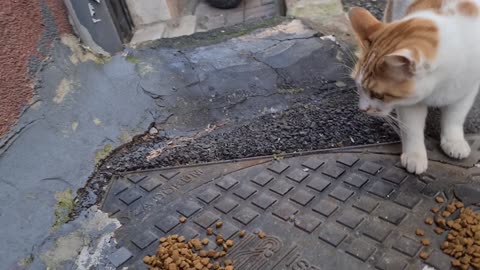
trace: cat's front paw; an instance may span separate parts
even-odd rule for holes
[[[427,170],[428,166],[428,160],[427,155],[426,153],[414,152],[406,152],[408,153],[403,153],[401,156],[401,163],[402,165],[408,172],[416,174],[421,174],[425,172]]]
[[[470,155],[471,149],[469,145],[466,140],[462,138],[460,139],[450,139],[442,138],[441,141],[441,147],[446,155],[450,156],[451,158],[458,159],[462,159],[467,157]]]

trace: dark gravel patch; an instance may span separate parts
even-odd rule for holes
[[[78,214],[83,209],[92,205],[100,200],[104,189],[112,176],[127,171],[192,164],[252,157],[284,153],[290,153],[350,146],[390,142],[398,140],[398,136],[391,127],[382,120],[369,117],[359,112],[356,105],[357,101],[356,95],[351,88],[337,89],[313,96],[308,100],[304,100],[282,112],[265,115],[242,124],[231,126],[226,126],[213,132],[190,141],[176,140],[174,144],[178,147],[167,146],[167,142],[173,139],[163,132],[152,138],[148,135],[139,136],[134,142],[116,150],[98,169],[85,188],[79,190],[74,215]],[[166,147],[158,157],[148,160],[147,157],[153,150]]]

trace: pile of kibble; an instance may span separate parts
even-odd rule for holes
[[[224,259],[229,248],[234,246],[234,240],[225,240],[221,234],[217,234],[215,240],[216,244],[220,247],[222,251],[217,251],[212,249],[208,250],[203,248],[211,242],[207,237],[202,240],[196,238],[186,241],[185,236],[172,235],[160,238],[160,244],[154,256],[145,256],[143,260],[150,270],[234,270],[233,262],[229,259]],[[206,235],[213,235],[213,228],[207,228]],[[239,237],[243,238],[247,232],[243,230],[239,232]],[[221,228],[224,223],[220,221],[215,224],[217,228]],[[258,235],[261,239],[265,237],[265,233],[259,231]],[[181,217],[180,222],[185,223],[186,219]]]
[[[428,217],[425,221],[426,224],[431,225],[434,221],[437,226],[434,230],[437,234],[441,234],[445,231],[448,231],[447,237],[446,241],[442,243],[441,248],[443,252],[455,258],[452,262],[452,266],[464,270],[468,270],[471,266],[475,269],[480,269],[480,214],[476,213],[471,208],[465,208],[463,203],[458,201],[449,203],[442,212],[437,206],[431,209],[433,213],[439,215],[434,219]],[[438,196],[435,200],[439,203],[443,203],[444,199]],[[458,217],[449,219],[456,211],[459,211]],[[418,229],[416,234],[419,235]],[[429,256],[424,254],[426,258]]]

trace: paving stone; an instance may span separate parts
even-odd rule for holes
[[[312,215],[307,213],[308,214],[299,215],[295,217],[295,226],[301,229],[306,232],[311,233],[321,224],[321,220]]]
[[[370,197],[364,196],[363,196],[359,198],[352,204],[352,206],[365,212],[369,214],[379,205],[379,202],[374,199]]]
[[[281,162],[274,162],[267,168],[270,170],[278,174],[280,174],[287,170],[290,166],[289,165],[285,163],[280,161]]]
[[[199,232],[190,226],[188,225],[184,227],[180,235],[183,235],[186,239],[187,241],[197,237],[198,235],[199,237]]]
[[[383,254],[380,256],[375,256],[379,259],[378,260],[376,264],[376,268],[380,270],[402,270],[406,269],[408,265],[405,260],[397,255],[387,254]]]
[[[359,160],[359,158],[355,156],[350,154],[345,154],[347,155],[342,155],[337,159],[337,163],[338,162],[344,165],[351,167]]]
[[[198,203],[191,201],[183,200],[182,202],[178,204],[177,208],[177,212],[184,216],[185,217],[189,218],[190,217],[202,208]]]
[[[436,250],[434,250],[430,255],[428,259],[425,262],[429,265],[436,268],[437,269],[450,269],[451,265],[451,258],[440,251]]]
[[[212,225],[218,220],[220,219],[220,217],[210,211],[206,211],[202,213],[201,214],[201,215],[197,217],[194,221],[195,223],[205,229],[206,229]]]
[[[363,234],[380,243],[384,242],[385,240],[392,231],[388,228],[387,224],[380,223],[382,222],[380,221],[368,221],[363,224],[361,229],[360,230]]]
[[[132,186],[125,178],[121,178],[121,179],[116,180],[112,185],[109,192],[112,194],[117,195],[126,190]]]
[[[276,198],[272,196],[265,193],[262,193],[257,196],[252,200],[252,204],[262,209],[263,210],[265,210],[274,204],[277,200]]]
[[[399,207],[395,207],[391,205],[382,205],[378,207],[376,211],[375,211],[378,216],[378,217],[395,225],[399,225],[405,218],[407,214],[400,209]]]
[[[171,230],[179,224],[179,218],[174,216],[165,216],[167,217],[162,217],[158,219],[158,220],[155,224],[155,226],[163,232],[166,233],[170,232]]]
[[[319,238],[326,242],[334,247],[338,247],[341,243],[348,235],[343,229],[335,225],[330,224],[326,224],[321,227],[319,234]]]
[[[226,197],[216,203],[214,207],[218,210],[225,214],[228,214],[240,204],[231,198]]]
[[[303,163],[302,164],[303,166],[307,168],[315,171],[316,170],[322,166],[324,163],[325,165],[325,161],[322,160],[315,157],[311,157]]]
[[[307,185],[307,187],[311,188],[319,192],[323,192],[331,183],[331,182],[324,178],[320,176],[315,176]]]
[[[293,189],[295,187],[291,184],[286,182],[287,181],[279,180],[281,181],[277,181],[271,186],[270,190],[282,196],[286,195],[289,191]]]
[[[409,209],[413,209],[414,207],[420,203],[421,199],[417,196],[409,192],[402,192],[400,193],[399,193],[394,201],[395,202],[400,205],[405,207]]]
[[[175,176],[179,174],[179,171],[175,170],[171,170],[173,171],[164,171],[160,172],[160,175],[165,178],[165,179],[170,180],[175,177]]]
[[[393,168],[388,169],[386,173],[384,174],[382,178],[386,180],[395,184],[400,185],[407,177],[408,176],[403,169],[401,169],[393,167]]]
[[[382,169],[382,166],[378,164],[371,162],[365,162],[364,165],[363,163],[359,169],[359,170],[367,173],[374,176]]]
[[[127,179],[136,184],[145,179],[148,176],[142,175],[130,175],[126,177],[128,178]]]
[[[252,222],[255,218],[259,216],[259,214],[250,208],[246,207],[234,214],[233,218],[238,221],[242,223],[243,225],[247,225]]]
[[[343,202],[346,202],[352,195],[353,197],[354,192],[346,188],[341,186],[338,186],[330,192],[329,195],[330,196],[334,198]]]
[[[306,206],[310,201],[314,199],[315,196],[312,194],[304,190],[298,190],[296,193],[291,196],[291,200],[303,206]]]
[[[264,186],[268,184],[268,183],[274,179],[274,177],[266,172],[263,172],[253,178],[251,181],[263,187]]]
[[[365,241],[361,239],[355,239],[351,244],[346,247],[345,251],[349,254],[365,262],[371,255],[375,252],[376,248]]]
[[[309,176],[309,174],[305,172],[304,171],[299,169],[294,169],[296,170],[291,171],[287,174],[287,178],[288,178],[298,183],[302,182],[303,180]]]
[[[231,222],[224,221],[222,227],[218,228],[215,227],[214,230],[214,234],[216,235],[221,234],[224,238],[225,239],[229,239],[233,237],[238,231],[239,233],[239,228],[230,223]]]
[[[248,9],[245,10],[245,21],[246,21],[258,18],[262,18],[271,17],[276,15],[276,9],[274,4],[272,3],[273,4],[268,4]]]
[[[337,222],[353,230],[354,229],[364,220],[364,216],[361,214],[351,209],[345,209],[337,219]]]
[[[371,193],[374,194],[383,198],[387,198],[394,190],[394,188],[390,185],[381,181],[377,181],[372,184],[372,186],[367,190]]]
[[[369,179],[366,176],[358,174],[359,173],[353,173],[349,175],[344,179],[344,182],[359,189],[363,187],[364,184],[368,182]]]
[[[217,191],[218,190],[212,188],[208,188],[208,189],[204,191],[196,197],[198,198],[202,201],[208,204],[210,203],[219,197],[220,197],[221,193]]]
[[[119,196],[119,199],[127,205],[131,205],[134,202],[142,197],[142,193],[136,189],[135,188],[131,188],[126,191],[122,192]]]
[[[239,181],[230,176],[225,176],[225,177],[216,183],[216,185],[220,187],[225,190],[228,190],[234,186],[239,183]]]
[[[144,189],[145,191],[150,192],[154,190],[156,188],[162,185],[163,183],[160,179],[152,177],[150,177],[145,180],[144,180],[140,183],[140,187]]]
[[[244,184],[234,191],[234,194],[243,199],[244,200],[246,200],[255,193],[257,192],[257,190],[251,186],[246,184]]]
[[[334,210],[337,210],[339,206],[334,202],[331,201],[327,199],[322,199],[322,200],[315,204],[312,208],[312,210],[327,217],[328,217],[336,211]]]
[[[335,179],[338,179],[345,171],[345,170],[337,166],[333,165],[330,165],[325,168],[324,169],[322,173]]]
[[[272,214],[284,220],[284,221],[288,221],[293,215],[295,215],[298,211],[299,210],[292,205],[288,203],[283,203],[279,205],[278,205],[276,209],[272,212]]]
[[[396,241],[394,243],[392,247],[396,250],[408,256],[412,257],[416,256],[417,252],[420,250],[421,246],[420,242],[416,240],[403,236],[401,237]]]
[[[127,248],[123,247],[121,247],[113,253],[108,257],[110,262],[116,267],[119,267],[132,257],[133,257],[133,255]]]
[[[147,232],[143,232],[139,233],[133,237],[132,242],[139,248],[143,250],[143,249],[147,248],[147,247],[158,239],[158,236],[154,234],[154,233],[150,231],[145,231]]]

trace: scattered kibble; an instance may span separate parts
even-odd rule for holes
[[[186,223],[187,219],[186,217],[182,216],[181,218],[180,216],[179,222],[182,223]]]
[[[208,245],[209,243],[209,239],[208,238],[204,238],[202,241],[203,246],[204,245]]]
[[[424,260],[426,260],[429,256],[430,254],[426,252],[420,252],[419,257]]]
[[[239,237],[242,238],[246,235],[246,231],[245,230],[241,230],[239,233]]]
[[[440,196],[439,196],[435,198],[435,201],[438,203],[443,203],[444,202],[444,198]]]
[[[231,240],[227,240],[226,243],[227,247],[232,247],[234,244],[235,243]]]
[[[461,211],[459,215],[456,219],[447,221],[446,224],[449,230],[445,241],[442,243],[441,248],[444,253],[454,258],[450,264],[457,269],[467,269],[471,268],[476,269],[480,269],[480,214],[473,212],[473,210],[468,208],[464,208],[464,204],[461,202],[456,202],[449,204],[446,208],[447,212]],[[455,206],[455,211],[450,211],[454,208]]]
[[[442,216],[446,218],[450,216],[452,213],[448,211],[443,211],[442,214]]]
[[[266,233],[262,231],[258,233],[258,237],[261,239],[265,238],[266,237]]]
[[[430,246],[431,245],[431,241],[428,239],[422,239],[421,242],[422,245],[425,246]]]
[[[432,207],[430,211],[435,214],[439,212],[440,210],[440,208],[438,207],[433,207],[433,209]]]
[[[207,235],[212,235],[213,233],[213,228],[209,227],[208,229],[207,227]]]
[[[444,231],[444,229],[440,227],[436,227],[434,230],[434,232],[438,234],[442,234]]]
[[[430,218],[426,218],[425,220],[425,224],[430,225],[434,224],[433,223],[433,219],[429,217]]]
[[[223,225],[223,221],[219,221],[216,223],[216,227],[218,228],[221,228]]]
[[[416,229],[416,232],[415,232],[417,236],[424,236],[425,234],[424,230],[420,229]]]
[[[178,270],[182,269],[201,270],[234,270],[233,262],[229,259],[227,259],[222,262],[217,260],[227,255],[226,251],[218,252],[214,250],[203,250],[202,244],[208,243],[208,239],[206,238],[201,241],[199,239],[195,238],[187,242],[186,244],[184,236],[174,235],[160,238],[160,245],[153,256],[144,256],[143,261],[148,267],[148,269],[165,270]]]

